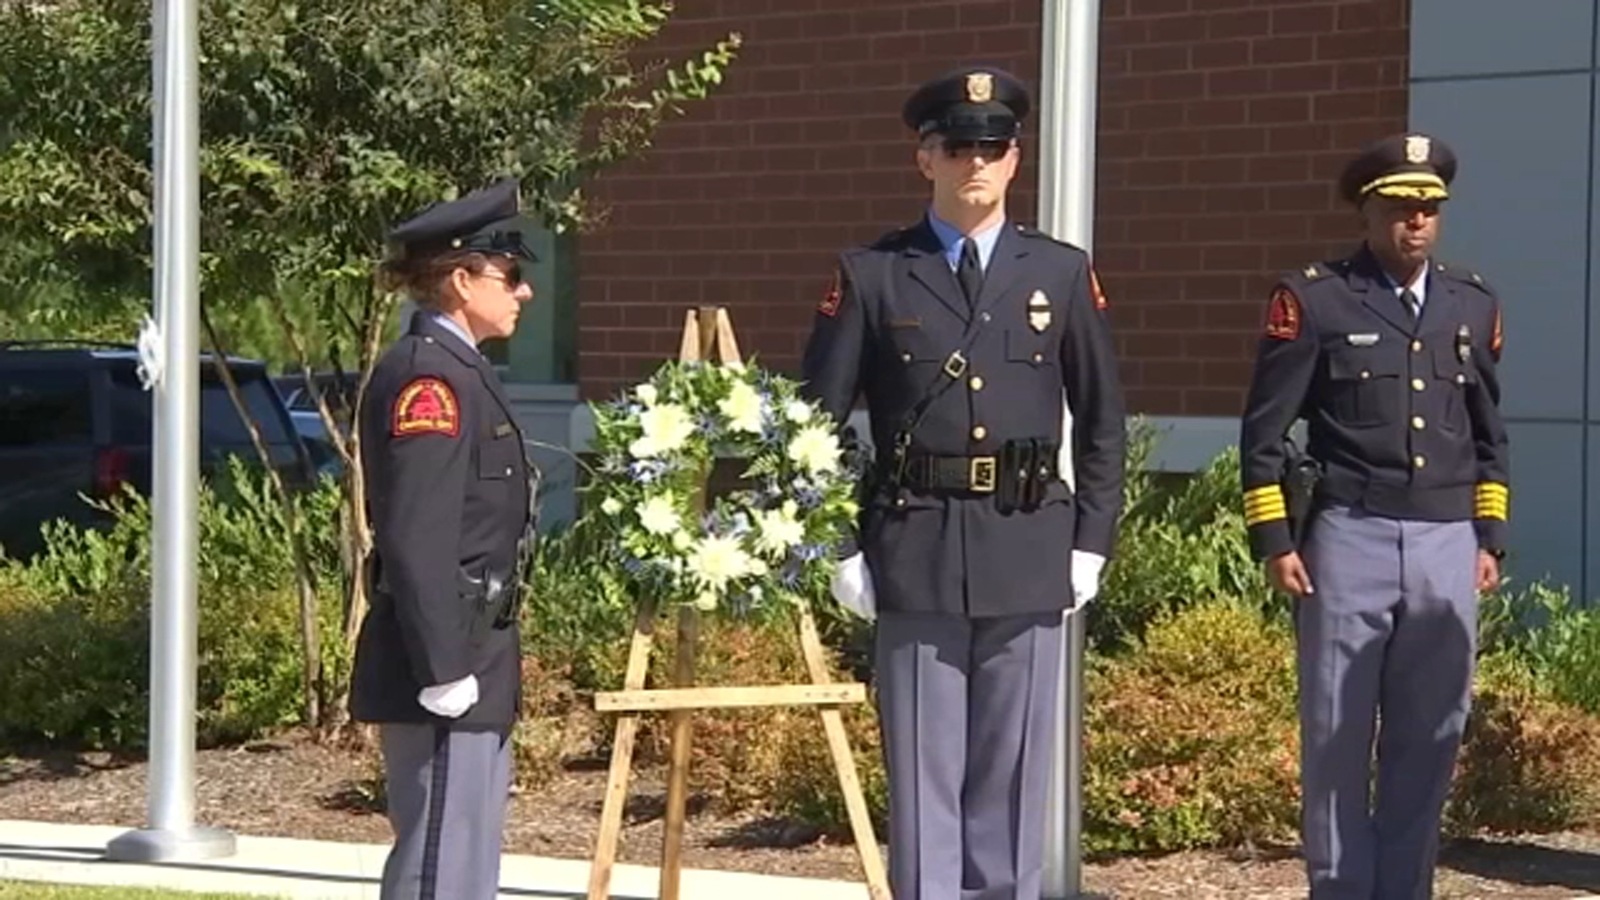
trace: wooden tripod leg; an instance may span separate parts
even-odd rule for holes
[[[612,872],[618,854],[626,797],[639,721],[637,713],[620,714],[617,724],[594,859],[592,863],[587,900],[608,900]],[[656,605],[653,598],[645,597],[640,600],[624,681],[627,690],[641,690],[645,683],[654,629]]]
[[[836,769],[870,896],[874,900],[892,900],[884,865],[840,711],[837,707],[823,707],[820,711],[833,761]],[[802,652],[812,681],[817,684],[828,684],[831,680],[826,665],[821,641],[809,603],[802,598],[800,602],[800,636]]]
[[[672,740],[663,834],[663,851],[659,895],[660,900],[679,900],[682,861],[683,835],[685,825],[692,732],[692,710],[679,708],[671,713]],[[695,681],[695,660],[699,631],[698,611],[692,606],[685,605],[680,608],[674,680],[677,687],[690,687]]]

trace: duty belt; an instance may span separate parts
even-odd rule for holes
[[[1039,440],[1007,441],[1000,455],[950,456],[924,454],[907,456],[900,485],[917,492],[995,494],[1002,511],[1036,508],[1042,499],[1046,485],[1057,476],[1057,445]]]

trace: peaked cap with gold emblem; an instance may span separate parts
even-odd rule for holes
[[[1411,132],[1392,135],[1367,145],[1346,167],[1339,181],[1340,194],[1347,201],[1357,205],[1371,195],[1430,201],[1449,199],[1448,186],[1456,175],[1457,157],[1447,144],[1426,134]]]
[[[920,86],[905,103],[902,112],[903,122],[922,136],[936,133],[952,140],[1010,140],[1020,135],[1022,121],[1030,110],[1030,97],[1023,83],[1005,71],[990,67],[963,67],[949,72]]]
[[[466,250],[536,259],[527,241],[533,226],[520,212],[520,182],[514,178],[506,178],[457,199],[435,203],[393,229],[387,238],[395,253],[408,260],[456,250]]]

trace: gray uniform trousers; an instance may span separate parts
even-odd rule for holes
[[[1311,900],[1425,900],[1431,896],[1440,820],[1469,707],[1476,648],[1476,537],[1472,522],[1427,522],[1381,518],[1345,508],[1330,508],[1314,517],[1301,552],[1315,593],[1295,601],[1301,729],[1302,826]],[[1379,711],[1376,796],[1369,798],[1375,718]]]
[[[1041,890],[1044,817],[1061,659],[1062,613],[981,618],[934,614],[884,612],[879,615],[876,638],[877,697],[889,786],[889,884],[896,900],[1038,900]]]
[[[383,871],[381,900],[494,900],[498,892],[502,835],[510,785],[511,741],[501,732],[455,730],[430,724],[388,723],[381,725],[381,740],[386,772],[388,815],[396,837]]]

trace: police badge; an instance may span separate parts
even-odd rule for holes
[[[1405,138],[1405,153],[1407,161],[1412,164],[1423,164],[1427,162],[1431,153],[1431,140],[1428,136],[1416,135],[1410,135]]]
[[[1042,332],[1049,328],[1052,318],[1048,299],[1042,290],[1035,290],[1029,298],[1027,308],[1029,326],[1036,332]]]
[[[965,85],[968,102],[981,103],[987,102],[992,98],[993,84],[992,76],[985,72],[975,72],[967,75]]]

